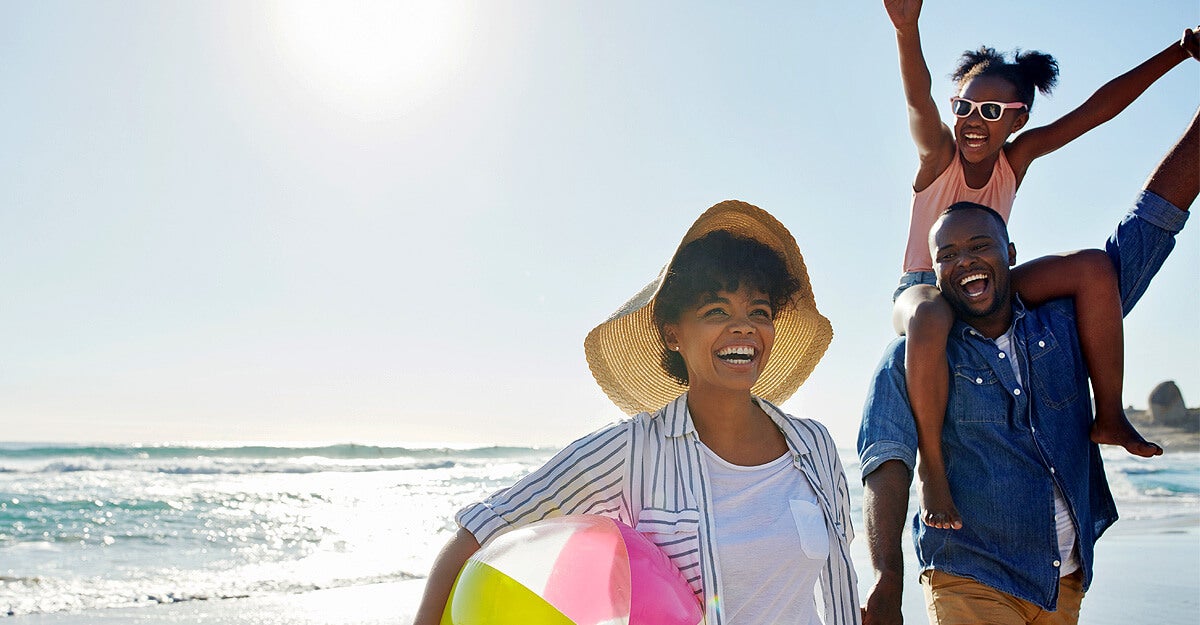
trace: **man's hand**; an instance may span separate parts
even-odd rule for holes
[[[863,608],[863,625],[903,625],[903,616],[901,610],[902,579],[888,574],[878,577],[867,596],[866,604]]]
[[[901,544],[905,528],[912,475],[906,464],[898,460],[888,460],[866,475],[864,481],[864,522],[871,563],[876,579],[867,597],[863,613],[864,625],[897,625],[903,622],[901,611],[904,575],[903,556]]]
[[[884,0],[884,5],[890,19],[897,30],[916,26],[922,6],[922,0]]]
[[[1200,60],[1200,25],[1193,29],[1185,29],[1184,33],[1180,41],[1181,47],[1194,59]]]

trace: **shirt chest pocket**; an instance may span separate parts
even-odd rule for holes
[[[829,534],[825,518],[820,507],[816,504],[808,501],[793,499],[789,500],[792,517],[798,533],[802,550],[805,556],[814,560],[824,560],[828,557],[830,548]]]
[[[1009,398],[999,379],[991,369],[957,365],[952,377],[951,400],[946,419],[961,423],[1006,423]]]
[[[698,509],[669,510],[657,508],[644,508],[639,512],[635,529],[647,537],[674,560],[679,557],[691,554],[698,560],[700,514]]]
[[[1037,338],[1027,342],[1030,355],[1030,365],[1035,388],[1042,403],[1057,410],[1072,406],[1079,395],[1080,381],[1075,379],[1084,368],[1066,356],[1070,353],[1067,348],[1059,345],[1053,334],[1047,332]]]

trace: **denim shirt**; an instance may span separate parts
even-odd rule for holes
[[[946,350],[952,379],[942,436],[947,478],[964,526],[956,531],[927,527],[914,515],[911,525],[921,570],[935,569],[975,580],[1051,611],[1056,607],[1060,566],[1052,486],[1062,491],[1076,528],[1085,591],[1092,581],[1095,540],[1118,518],[1097,445],[1088,438],[1093,419],[1087,375],[1077,335],[1073,302],[1063,298],[1029,310],[1014,296],[1012,355],[1022,374],[1019,381],[997,345],[960,320],[952,329]],[[916,428],[907,395],[904,367],[904,337],[892,342],[876,370],[864,409],[858,442],[863,478],[888,460],[900,460],[913,470],[917,452]],[[1117,270],[1124,313],[1130,312],[1174,246],[1174,235],[1182,229],[1188,215],[1149,191],[1142,192],[1105,247]]]

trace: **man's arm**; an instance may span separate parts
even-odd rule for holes
[[[1200,111],[1196,112],[1184,134],[1174,145],[1151,174],[1133,210],[1118,226],[1106,245],[1106,250],[1118,272],[1120,293],[1123,312],[1127,314],[1138,301],[1174,247],[1175,235],[1184,227],[1190,206],[1200,193]]]
[[[917,438],[915,422],[907,398],[907,386],[903,365],[905,352],[903,339],[898,339],[890,345],[878,366],[866,399],[857,443],[864,482],[864,513],[865,529],[875,582],[865,598],[863,616],[865,625],[893,625],[902,623],[901,593],[904,582],[903,556],[901,547],[908,514],[909,494],[917,452]]]
[[[1145,186],[1146,190],[1153,192],[1183,211],[1187,211],[1200,192],[1200,109],[1198,109],[1187,130],[1150,176]]]
[[[901,611],[904,570],[901,543],[906,521],[912,475],[907,466],[899,460],[888,460],[864,478],[864,520],[872,567],[876,579],[868,594],[863,616],[863,625],[889,625],[904,623]]]

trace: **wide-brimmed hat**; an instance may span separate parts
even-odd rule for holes
[[[660,365],[664,344],[654,320],[652,304],[681,248],[711,232],[722,230],[766,244],[782,256],[790,273],[800,282],[800,288],[792,297],[792,305],[778,312],[775,322],[776,338],[767,366],[751,390],[753,394],[774,403],[780,403],[792,395],[810,374],[825,352],[832,338],[831,323],[817,310],[805,264],[795,239],[783,225],[766,211],[744,202],[729,200],[715,205],[703,213],[687,231],[668,264],[657,277],[587,335],[584,345],[589,368],[602,389],[618,407],[628,414],[657,410],[686,391],[687,387],[669,376]]]

